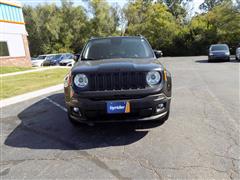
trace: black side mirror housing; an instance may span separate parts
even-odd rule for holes
[[[156,58],[159,58],[163,56],[163,54],[161,50],[154,50],[154,55],[155,53]]]
[[[74,55],[73,59],[76,63],[78,60],[78,56]]]

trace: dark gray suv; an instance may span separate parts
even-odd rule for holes
[[[229,48],[227,44],[213,44],[215,45],[211,45],[209,49],[208,60],[209,62],[214,61],[221,60],[230,61],[230,52]]]
[[[74,66],[71,71],[65,79],[64,88],[65,86],[65,100],[68,111],[69,120],[73,123],[79,122],[86,123],[118,122],[141,121],[155,120],[156,121],[163,121],[167,120],[170,112],[171,92],[172,83],[170,74],[159,61],[158,57],[160,57],[159,51],[154,52],[146,39],[140,36],[132,37],[117,37],[97,38],[89,40],[84,48],[78,61]]]

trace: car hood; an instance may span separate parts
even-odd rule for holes
[[[93,72],[114,72],[133,71],[146,71],[159,70],[163,70],[163,66],[162,65],[159,61],[159,59],[152,59],[154,58],[148,59],[132,59],[128,58],[130,59],[112,59],[100,60],[80,61],[76,63],[72,69],[72,73],[74,74],[82,72],[82,73]]]
[[[74,61],[73,59],[63,59],[65,60],[61,60],[60,63],[66,63]]]

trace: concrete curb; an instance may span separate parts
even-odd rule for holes
[[[66,66],[51,66],[53,67],[38,68],[36,69],[23,71],[10,73],[4,74],[0,74],[0,77],[12,76],[17,75],[28,73],[35,72],[43,71],[59,68],[70,68]]]
[[[31,99],[39,96],[53,92],[58,91],[63,89],[63,84],[60,84],[46,88],[31,92],[20,95],[5,99],[1,100],[0,101],[0,108],[8,106],[14,104]]]

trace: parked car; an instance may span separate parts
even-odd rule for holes
[[[215,45],[211,45],[209,49],[208,59],[209,63],[210,61],[223,60],[230,61],[230,52],[229,48],[227,44],[213,44]]]
[[[72,54],[66,54],[66,55],[59,63],[60,66],[73,66],[75,62],[74,59],[74,55]]]
[[[170,74],[159,61],[159,53],[155,54],[147,40],[141,36],[131,36],[127,37],[117,37],[97,38],[89,40],[83,49],[81,57],[71,70],[71,71],[66,77],[64,83],[64,88],[65,100],[69,119],[73,124],[84,123],[91,124],[103,122],[119,122],[142,121],[149,121],[153,120],[162,122],[168,119],[170,111],[171,93],[172,82]]]
[[[40,55],[35,59],[34,59],[31,61],[32,63],[33,68],[34,67],[38,67],[43,66],[44,61],[52,57],[53,56],[55,55],[53,54],[49,54],[47,55]]]
[[[240,48],[239,46],[236,50],[236,60],[240,60]]]
[[[69,57],[73,57],[73,55],[69,53],[65,53],[61,54],[57,54],[51,58],[47,59],[49,60],[44,61],[44,64],[42,65],[47,66],[55,66],[60,64],[60,61],[67,59],[69,59]]]

